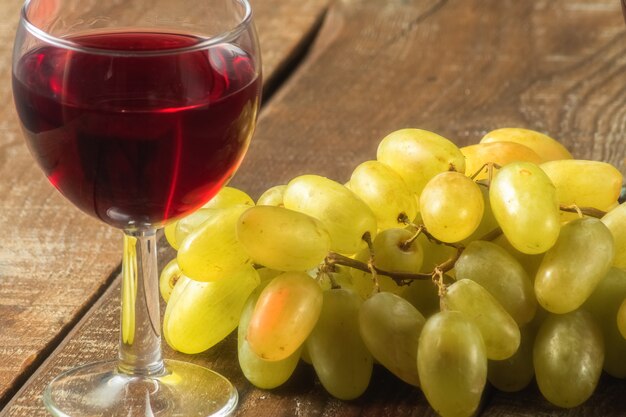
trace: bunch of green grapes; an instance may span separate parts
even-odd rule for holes
[[[162,332],[172,348],[185,353],[197,353],[209,349],[237,328],[239,365],[247,379],[258,388],[271,389],[287,382],[300,360],[312,365],[323,387],[336,398],[350,400],[364,394],[376,362],[407,383],[420,388],[432,407],[443,417],[463,417],[475,414],[487,381],[504,392],[520,391],[535,378],[544,398],[561,407],[576,407],[593,394],[603,369],[613,377],[626,378],[626,205],[618,205],[623,175],[606,162],[576,160],[559,142],[539,132],[508,128],[491,131],[477,144],[460,148],[442,136],[419,129],[404,129],[391,133],[380,141],[376,159],[358,165],[345,185],[318,175],[304,175],[267,190],[255,203],[245,192],[227,187],[199,211],[168,226],[164,234],[178,253],[161,274],[161,292],[167,303]]]

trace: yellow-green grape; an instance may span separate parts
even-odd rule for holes
[[[412,220],[417,215],[417,202],[413,192],[408,187],[400,175],[383,163],[376,161],[366,161],[355,168],[349,181],[350,189],[366,203],[372,210],[376,217],[379,229],[386,229],[400,226],[399,218],[402,216]]]
[[[501,128],[488,133],[481,139],[480,143],[488,143],[506,141],[519,143],[528,147],[537,153],[544,161],[568,159],[572,159],[572,155],[562,144],[545,134],[533,130],[517,128]]]
[[[323,297],[321,288],[317,282],[304,272],[287,272],[273,279],[265,288],[260,295],[249,323],[247,333],[247,340],[253,352],[263,359],[273,361],[282,360],[295,353],[308,336],[318,320],[322,306]]]
[[[305,175],[294,178],[288,185],[283,197],[284,204],[286,208],[304,213],[320,220],[325,226],[331,237],[331,250],[345,254],[354,254],[366,245],[362,238],[367,233],[374,237],[377,230],[376,218],[370,208],[358,197],[354,193],[338,183],[327,178],[315,175]]]
[[[373,241],[373,251],[375,255],[375,263],[377,267],[383,270],[391,272],[408,273],[417,273],[421,269],[423,261],[423,251],[420,244],[415,240],[411,240],[415,235],[406,229],[392,228],[380,232]]]
[[[241,215],[237,224],[237,238],[254,262],[276,270],[289,271],[303,271],[314,267],[324,260],[330,249],[330,237],[323,224],[315,218],[305,214],[282,207],[270,206],[256,206],[250,208]]]
[[[420,272],[425,273],[429,273],[433,272],[434,268],[440,265],[446,261],[454,257],[456,252],[456,249],[450,246],[430,241],[425,234],[420,234],[416,240],[423,249],[424,256],[422,266]],[[414,229],[410,228],[407,230],[413,231]]]
[[[454,172],[445,172],[437,175],[427,183],[420,197],[420,211],[423,222],[429,232],[436,238],[444,242],[457,242],[468,237],[476,230],[480,223],[483,215],[484,209],[483,197],[478,185],[462,173]]]
[[[466,246],[472,241],[484,238],[487,234],[492,232],[499,228],[497,221],[494,216],[491,207],[489,197],[489,188],[484,181],[477,182],[482,195],[484,208],[482,217],[479,225],[475,231],[467,238],[461,242]]]
[[[537,335],[533,351],[533,359],[537,383],[541,392],[548,401],[560,407],[570,408],[581,404],[591,396],[596,387],[601,374],[604,355],[604,346],[602,334],[591,315],[582,309],[562,315],[551,315],[547,317],[541,326]]]
[[[626,340],[626,297],[623,302],[621,304],[617,314],[617,320],[618,328],[620,332],[620,333]]]
[[[278,185],[272,187],[268,189],[261,195],[257,201],[257,205],[278,206],[283,206],[283,196],[285,191],[287,187],[286,185]]]
[[[525,161],[539,164],[544,161],[537,153],[528,147],[519,143],[502,141],[504,142],[481,143],[467,146],[460,148],[466,159],[466,175],[473,176],[478,173],[474,179],[485,179],[489,176],[485,164],[490,163],[494,163],[500,166],[506,165],[512,162],[521,161]]]
[[[352,268],[335,265],[334,267],[335,271],[328,273],[331,277],[327,277],[327,283],[324,279],[325,285],[324,289],[330,289],[331,285],[330,278],[332,278],[337,285],[342,288],[349,289],[355,292],[364,300],[368,299],[373,294],[374,285],[370,275],[357,270]],[[359,274],[355,273],[358,271]]]
[[[564,225],[557,242],[544,256],[536,276],[534,284],[535,292],[538,302],[547,310],[552,313],[561,314],[575,310],[582,305],[609,270],[614,257],[613,240],[610,232],[600,220],[593,218],[580,218]]]
[[[247,265],[221,279],[213,282],[200,282],[192,280],[179,281],[172,292],[165,312],[163,324],[163,334],[168,344],[174,349],[181,352],[190,354],[202,352],[210,348],[222,340],[237,327],[243,306],[251,293],[259,283],[259,276],[252,266]]]
[[[594,291],[584,304],[582,308],[592,314],[603,333],[605,345],[605,358],[603,367],[606,372],[611,375],[618,378],[626,378],[626,339],[621,335],[616,318],[621,304],[626,297],[626,272],[618,268],[612,268],[600,282]]]
[[[419,337],[425,322],[424,318],[420,312],[406,300],[392,293],[381,292],[374,295],[363,303],[359,312],[359,327],[362,338],[366,346],[376,360],[402,380],[412,385],[419,386],[419,380],[416,360]]]
[[[280,271],[272,269],[266,267],[262,267],[262,268],[257,269],[257,271],[259,275],[261,284],[268,282],[279,275],[283,273],[283,271]]]
[[[497,361],[491,360],[488,363],[488,381],[495,387],[501,391],[508,392],[515,392],[520,391],[526,387],[532,381],[534,376],[533,355],[533,348],[538,326],[530,324],[520,329],[521,336],[520,345],[516,352],[509,358]]]
[[[481,333],[485,344],[487,359],[500,360],[511,357],[519,347],[520,341],[520,331],[516,323],[503,307],[489,292],[476,282],[468,279],[461,279],[449,286],[442,300],[442,309],[460,311],[475,322]]]
[[[330,394],[339,399],[349,400],[359,397],[366,389],[370,382],[373,366],[373,359],[360,336],[358,318],[359,310],[363,301],[355,292],[345,289],[335,289],[324,292],[323,301],[323,307],[318,321],[306,342],[306,347],[317,376],[324,387]]]
[[[200,227],[201,224],[205,221],[211,216],[216,214],[218,210],[209,208],[201,208],[187,216],[182,218],[176,223],[175,234],[175,239],[179,244],[183,242],[186,237],[192,232]]]
[[[374,284],[372,275],[368,272],[366,272],[353,268],[350,272],[352,276],[352,288],[360,295],[367,293],[365,298],[369,298],[374,290]],[[378,274],[377,279],[379,290],[399,294],[403,291],[403,287],[397,285],[393,279],[385,275]],[[354,258],[354,259],[363,263],[367,264],[369,260],[370,254],[368,249],[362,249]],[[378,266],[378,262],[376,258],[374,263]]]
[[[532,163],[526,162],[515,162],[504,166],[497,174],[490,185],[490,202],[493,213],[505,236],[514,247],[521,252],[528,254],[536,254],[545,252],[554,245],[559,234],[560,227],[559,206],[554,185],[540,167]]]
[[[177,256],[178,263],[184,275],[199,281],[213,281],[225,277],[251,260],[249,256],[237,238],[236,227],[238,220],[242,213],[250,207],[246,205],[238,205],[225,209],[219,209],[195,230],[187,236],[180,246]]]
[[[178,250],[179,248],[179,242],[177,242],[176,237],[176,229],[178,221],[175,221],[170,223],[164,227],[164,232],[166,239],[168,243],[173,249]]]
[[[455,271],[457,280],[469,279],[475,281],[488,291],[506,310],[520,327],[533,320],[537,306],[533,285],[527,273],[515,258],[498,245],[485,241],[474,241],[467,246],[455,264]]]
[[[409,302],[427,318],[440,311],[440,301],[438,287],[429,279],[425,280],[415,280],[408,286],[403,287],[403,289],[400,293],[400,296]]]
[[[585,160],[570,160],[551,161],[540,165],[542,169],[546,173],[555,186],[559,203],[566,206],[575,204],[580,207],[592,207],[605,211],[610,209],[617,201],[620,194],[622,183],[622,175],[613,165],[604,162]],[[562,212],[562,220],[567,221],[577,218],[579,214]]]
[[[239,321],[238,332],[238,360],[243,373],[248,380],[254,385],[259,388],[266,389],[271,389],[279,386],[288,380],[297,366],[300,356],[300,351],[299,349],[283,360],[275,361],[268,361],[261,358],[252,351],[246,339],[247,329],[258,298],[261,292],[269,282],[268,280],[265,284],[261,283],[252,293],[248,299],[244,307]]]
[[[610,211],[601,219],[611,232],[614,240],[615,256],[614,255],[613,265],[626,270],[626,203],[623,203]]]
[[[465,174],[465,158],[456,145],[449,140],[435,133],[419,129],[402,129],[393,132],[386,136],[379,144],[377,151],[377,160],[388,165],[402,177],[411,191],[420,196],[427,182],[436,175],[440,173],[453,170]]]
[[[421,334],[418,347],[417,362],[418,371],[421,387],[428,401],[435,411],[443,417],[470,417],[474,414],[479,404],[486,381],[487,371],[487,360],[484,343],[478,327],[462,313],[457,311],[444,311],[434,315],[427,320]]]
[[[223,187],[212,199],[203,206],[203,208],[219,209],[223,208],[227,208],[238,205],[254,206],[254,202],[251,197],[241,190],[231,187]]]
[[[514,257],[522,266],[527,273],[532,282],[534,282],[535,276],[541,262],[543,258],[543,254],[529,254],[523,253],[514,248],[502,233],[501,235],[494,239],[492,242],[503,248],[506,252]]]
[[[175,258],[174,258],[164,267],[160,275],[159,284],[160,293],[165,302],[168,302],[174,287],[179,279],[183,276],[182,271],[181,271]]]

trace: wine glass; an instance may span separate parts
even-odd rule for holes
[[[255,124],[259,105],[261,81],[259,48],[248,0],[27,0],[22,10],[14,47],[13,88],[15,105],[29,149],[52,184],[77,207],[124,232],[121,328],[118,359],[77,367],[55,378],[44,391],[44,404],[56,416],[202,416],[230,414],[237,402],[237,392],[228,380],[206,368],[188,363],[162,359],[155,230],[203,205],[217,193],[236,171],[247,149]]]

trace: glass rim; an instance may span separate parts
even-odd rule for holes
[[[26,30],[34,36],[47,43],[73,51],[106,55],[125,56],[157,56],[196,51],[233,40],[243,33],[251,25],[252,17],[252,9],[249,0],[231,0],[244,6],[244,12],[243,16],[235,26],[228,30],[207,38],[202,39],[197,43],[188,46],[171,48],[160,50],[123,50],[103,48],[82,45],[76,42],[60,37],[52,35],[31,22],[27,15],[27,11],[32,0],[26,0],[21,9],[20,15],[20,19]],[[147,33],[153,33],[149,31],[144,31]],[[115,28],[121,30],[125,28]],[[178,33],[169,31],[173,34]]]

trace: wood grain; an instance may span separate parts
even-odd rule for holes
[[[476,142],[489,130],[509,126],[529,127],[543,131],[562,141],[579,158],[592,158],[612,162],[625,173],[624,155],[626,63],[624,25],[617,1],[479,1],[434,0],[387,2],[343,0],[330,10],[317,45],[274,102],[263,113],[248,156],[234,183],[256,195],[269,186],[285,182],[301,173],[318,173],[343,182],[358,163],[375,157],[376,144],[389,132],[404,127],[418,127],[438,132],[461,145]]]
[[[318,173],[344,182],[358,162],[374,158],[378,140],[388,132],[403,127],[420,127],[438,132],[460,144],[475,142],[488,130],[509,125],[540,129],[563,141],[578,158],[593,158],[613,162],[625,173],[624,149],[626,86],[626,33],[617,0],[386,0],[338,0],[330,7],[320,34],[305,61],[263,110],[257,133],[245,163],[233,182],[257,197],[267,187],[284,182],[301,173]],[[435,416],[421,393],[378,369],[368,392],[356,402],[340,402],[326,395],[307,365],[301,365],[288,385],[270,392],[253,389],[243,378],[236,364],[235,344],[232,337],[209,352],[191,357],[166,350],[166,355],[205,364],[232,379],[241,393],[238,416]],[[118,287],[109,290],[6,408],[6,416],[44,416],[39,394],[47,381],[63,369],[104,356],[114,356],[116,345]],[[547,404],[533,387],[513,396],[492,392],[485,400],[484,415],[503,417],[523,416],[623,416],[626,382],[605,377],[596,393],[585,405],[571,410],[558,409]]]
[[[121,258],[121,234],[80,212],[66,201],[49,185],[29,154],[23,141],[13,106],[10,85],[12,43],[19,15],[19,2],[12,0],[1,0],[0,5],[3,11],[0,21],[0,130],[0,174],[4,179],[0,184],[0,227],[3,232],[0,245],[0,408],[61,340],[116,276]],[[303,47],[302,43],[316,27],[324,11],[327,0],[306,1],[258,0],[254,4],[263,57],[263,72],[270,83],[276,83],[275,78]]]

